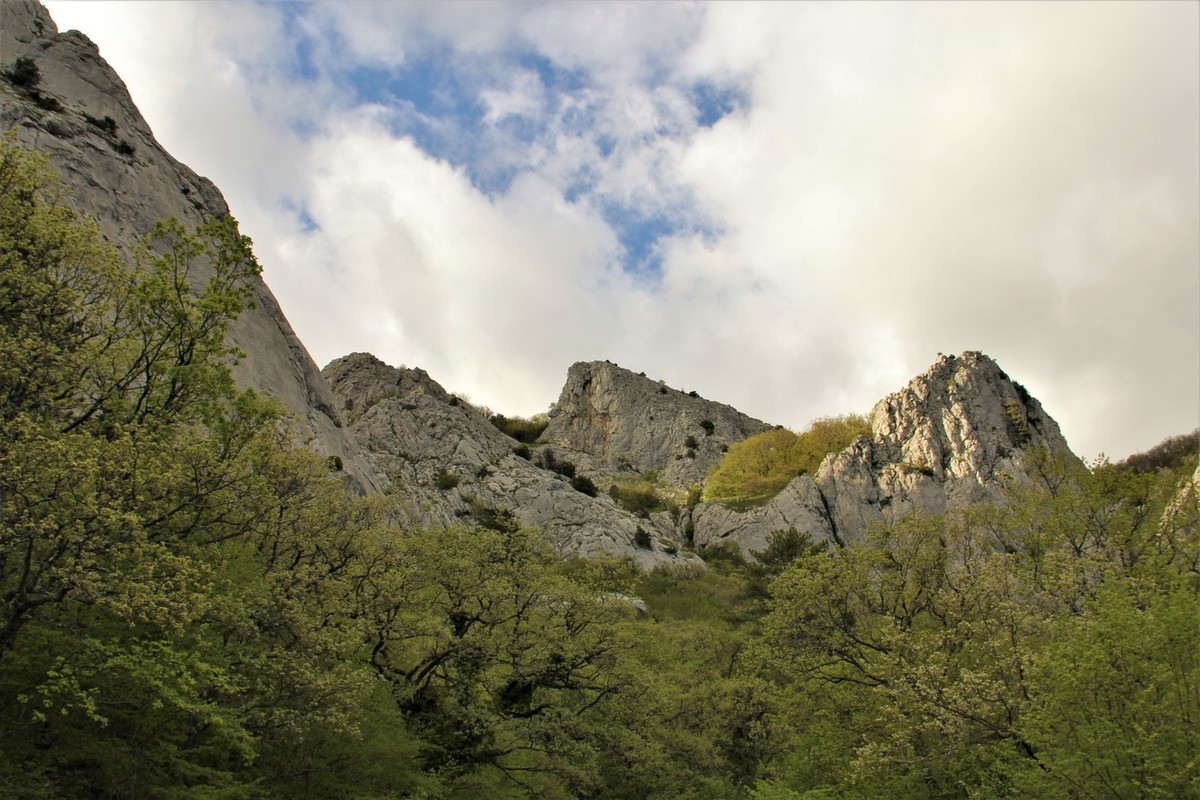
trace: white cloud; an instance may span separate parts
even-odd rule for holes
[[[1193,4],[497,4],[330,3],[309,7],[237,3],[49,3],[60,26],[83,28],[115,65],[166,147],[219,184],[256,244],[269,281],[294,325],[319,362],[356,349],[428,369],[436,379],[506,413],[533,413],[554,399],[569,363],[607,357],[772,421],[801,427],[815,416],[865,408],[927,366],[938,352],[984,349],[1045,403],[1079,453],[1122,455],[1200,424],[1200,9]],[[345,80],[356,64],[391,70],[446,52],[461,82],[475,90],[489,133],[468,145],[481,175],[511,174],[512,184],[486,194],[470,182],[465,165],[443,161],[395,131],[403,110],[358,107]],[[620,245],[601,212],[612,201],[685,226],[660,242],[661,280],[633,278],[619,268]],[[709,129],[699,126],[687,91],[697,80],[739,88],[747,100]],[[576,83],[545,84],[529,56],[575,75]],[[317,79],[297,72],[296,37],[305,35]],[[306,232],[289,203],[307,209],[320,228]],[[457,131],[455,120],[433,120],[442,136]]]

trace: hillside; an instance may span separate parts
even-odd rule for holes
[[[982,352],[938,356],[930,368],[797,459],[761,457],[771,482],[704,496],[703,482],[745,443],[790,448],[801,436],[605,361],[573,364],[546,427],[534,442],[447,390],[425,371],[354,352],[316,371],[260,276],[258,261],[215,188],[164,154],[93,45],[79,33],[57,34],[45,10],[27,0],[0,0],[0,120],[15,127],[0,149],[0,800],[145,798],[410,800],[946,800],[1200,796],[1200,657],[1200,477],[1195,438],[1178,437],[1119,465],[1081,463],[1039,401]]]

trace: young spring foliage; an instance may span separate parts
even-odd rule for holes
[[[815,475],[825,455],[844,449],[860,435],[871,436],[870,421],[861,415],[848,416],[817,419],[804,433],[796,434],[784,428],[776,428],[731,445],[726,455],[709,476],[705,486],[704,498],[707,502],[740,503],[764,501],[777,494],[795,477],[802,474]]]

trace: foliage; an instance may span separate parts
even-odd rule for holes
[[[649,482],[638,483],[612,484],[609,489],[609,494],[622,508],[642,518],[648,518],[651,513],[670,510],[673,506],[669,500],[661,496],[653,483]]]
[[[298,447],[277,405],[232,384],[227,328],[248,302],[257,264],[232,220],[213,221],[193,232],[165,222],[125,260],[67,208],[44,161],[5,145],[0,150],[0,737],[0,798],[118,797],[289,798],[806,798],[1196,797],[1200,786],[1200,663],[1194,637],[1200,610],[1200,518],[1196,493],[1181,493],[1178,472],[1081,465],[1028,451],[1034,485],[1012,487],[1005,505],[896,521],[849,548],[821,549],[794,529],[776,531],[752,564],[734,550],[708,547],[705,568],[658,569],[642,575],[614,560],[561,561],[538,531],[523,528],[509,510],[464,497],[477,525],[402,531],[391,524],[393,498],[355,499],[323,460]],[[630,594],[643,598],[648,613],[637,617]]]
[[[509,417],[499,414],[490,417],[491,423],[506,435],[523,443],[534,443],[549,425],[549,416],[543,412],[530,418],[516,417]]]
[[[461,480],[460,477],[445,469],[441,469],[434,475],[434,483],[436,488],[442,491],[447,491],[458,486]]]
[[[1147,451],[1129,456],[1116,466],[1141,473],[1164,469],[1174,470],[1185,469],[1189,471],[1195,468],[1197,457],[1200,452],[1200,428],[1191,433],[1170,437]]]
[[[571,484],[574,489],[589,496],[594,497],[598,495],[598,490],[594,483],[590,478],[580,475],[575,475],[571,480]]]
[[[880,529],[855,547],[800,557],[771,584],[772,609],[764,624],[760,663],[806,697],[813,745],[791,764],[786,788],[800,792],[824,791],[840,797],[966,797],[1185,796],[1194,792],[1200,773],[1192,756],[1198,746],[1194,723],[1200,713],[1194,621],[1200,613],[1195,576],[1198,553],[1196,508],[1163,517],[1178,487],[1106,469],[1081,472],[1068,465],[1044,464],[1045,485],[1014,490],[1007,508],[982,507],[943,517],[911,517]]]
[[[705,489],[705,501],[710,502],[735,503],[768,499],[779,493],[792,479],[801,474],[814,474],[826,455],[843,449],[861,435],[870,435],[870,423],[864,416],[848,415],[843,417],[825,418],[816,421],[800,436],[784,428],[776,428],[731,445],[725,456],[708,477]]]
[[[15,59],[11,66],[3,72],[4,76],[12,85],[30,90],[36,89],[41,79],[40,71],[35,61],[28,57],[22,56]]]

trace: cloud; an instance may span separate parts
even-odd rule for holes
[[[570,362],[605,357],[774,422],[801,427],[818,415],[865,410],[943,353],[982,348],[1045,403],[1079,453],[1120,456],[1200,424],[1200,10],[1193,4],[436,4],[50,3],[59,25],[84,28],[120,72],[165,146],[220,186],[255,242],[269,281],[298,332],[320,362],[356,349],[429,370],[436,379],[506,413],[533,413],[554,399]]]

